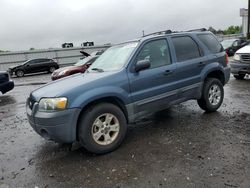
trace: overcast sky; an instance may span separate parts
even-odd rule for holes
[[[37,49],[53,47],[60,47],[63,42],[73,42],[75,46],[79,46],[82,42],[89,41],[93,41],[97,44],[111,43],[115,43],[136,38],[142,35],[142,29],[147,33],[165,29],[178,30],[185,30],[212,26],[217,29],[224,29],[231,25],[241,25],[241,20],[239,13],[239,8],[247,8],[247,4],[248,0],[0,0],[0,50],[25,50],[33,47]]]

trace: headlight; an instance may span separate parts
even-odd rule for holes
[[[239,61],[240,61],[240,55],[239,54],[235,54],[234,56],[234,60]]]
[[[56,111],[65,109],[67,104],[67,98],[63,97],[59,97],[61,98],[42,98],[39,102],[39,111]]]

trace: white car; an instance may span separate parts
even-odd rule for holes
[[[238,79],[243,80],[245,78],[246,74],[250,74],[250,45],[248,45],[242,48],[237,51],[236,52],[234,56],[233,61],[230,62],[231,68],[231,72],[237,80]]]

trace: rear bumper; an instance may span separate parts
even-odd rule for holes
[[[231,61],[230,63],[231,69],[231,73],[234,74],[250,74],[250,63],[244,63],[240,61]]]
[[[39,112],[38,109],[38,103],[35,103],[32,110],[30,108],[27,100],[26,108],[28,120],[33,129],[40,135],[44,138],[48,140],[52,140],[56,142],[63,143],[72,143],[77,140],[76,139],[77,120],[80,113],[80,109],[77,108],[54,112]]]
[[[224,69],[225,83],[223,84],[225,84],[229,81],[230,77],[231,69],[229,66],[225,67]]]
[[[13,89],[14,87],[14,83],[11,79],[10,81],[3,83],[0,84],[0,90],[3,94]]]

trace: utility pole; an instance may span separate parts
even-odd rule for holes
[[[248,0],[248,21],[247,34],[247,38],[250,39],[250,0]]]

